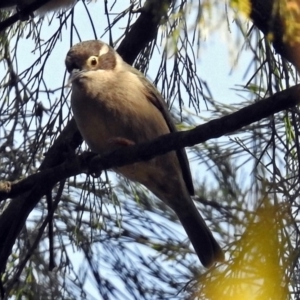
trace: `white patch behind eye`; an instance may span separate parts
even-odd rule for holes
[[[118,71],[122,70],[123,68],[124,61],[123,60],[121,56],[116,52],[115,53],[116,63],[115,70]]]
[[[99,57],[109,52],[109,46],[105,44],[103,44],[99,52]]]

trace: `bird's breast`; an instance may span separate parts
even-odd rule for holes
[[[71,101],[73,113],[80,132],[92,151],[100,153],[111,151],[115,147],[119,145],[113,145],[112,140],[116,138],[123,138],[135,143],[139,143],[151,140],[158,136],[170,132],[162,115],[155,106],[148,101],[143,91],[143,87],[140,82],[136,80],[134,76],[130,77],[131,75],[120,77],[115,77],[113,73],[106,72],[93,73],[93,72],[73,83],[72,97]]]

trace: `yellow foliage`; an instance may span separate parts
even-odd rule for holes
[[[245,231],[237,243],[230,260],[226,266],[220,266],[208,272],[204,278],[200,280],[199,285],[200,290],[197,296],[202,299],[221,300],[248,300],[287,299],[288,293],[288,287],[285,279],[286,261],[284,255],[286,248],[286,210],[276,205],[272,205],[269,199],[266,199],[261,207],[253,214],[249,218],[249,222]]]
[[[251,4],[249,0],[231,0],[230,3],[231,7],[235,9],[239,12],[243,13],[246,17],[249,17],[251,12]]]

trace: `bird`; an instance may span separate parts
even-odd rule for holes
[[[44,15],[48,12],[54,11],[71,7],[77,1],[75,0],[49,0],[48,2],[43,5],[37,10],[37,14],[40,15]],[[10,9],[17,8],[17,10],[21,10],[26,6],[38,1],[40,0],[0,0],[0,9]]]
[[[78,129],[91,151],[103,155],[120,148],[150,141],[160,136],[177,131],[174,123],[163,98],[155,86],[139,71],[125,62],[119,54],[111,46],[99,40],[91,40],[78,43],[69,49],[65,61],[67,70],[70,74],[71,94],[71,106]],[[224,258],[224,253],[196,207],[191,197],[194,193],[194,189],[189,164],[185,150],[181,149],[158,156],[150,160],[116,168],[112,170],[132,181],[142,184],[174,211],[186,232],[202,265],[208,268],[217,262],[222,262]]]

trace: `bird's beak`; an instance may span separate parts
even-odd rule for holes
[[[68,81],[68,85],[69,85],[75,80],[79,77],[82,72],[82,70],[78,69],[72,69],[70,73],[70,75]]]

